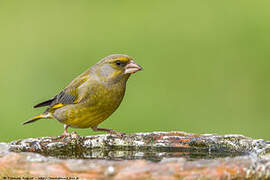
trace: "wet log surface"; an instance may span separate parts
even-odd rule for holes
[[[181,132],[155,132],[151,133],[139,133],[127,135],[120,137],[112,135],[102,135],[81,137],[74,133],[71,137],[62,138],[60,137],[49,137],[33,138],[14,141],[8,144],[4,143],[0,143],[0,177],[20,177],[24,176],[29,177],[71,177],[83,179],[177,179],[181,178],[192,179],[204,178],[209,179],[270,179],[270,142],[260,139],[257,140],[240,135],[225,135],[223,136],[211,134],[193,134]]]

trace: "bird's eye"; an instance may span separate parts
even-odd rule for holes
[[[116,63],[116,65],[120,66],[121,64],[122,66],[122,62],[119,60],[117,60]]]

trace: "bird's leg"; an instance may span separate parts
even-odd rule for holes
[[[92,130],[96,132],[97,131],[104,131],[110,134],[114,134],[121,137],[122,136],[126,134],[124,133],[115,131],[115,130],[103,128],[99,128],[96,126],[91,128],[93,129]]]
[[[67,130],[69,126],[65,124],[64,125],[64,133],[60,136],[62,137],[66,137],[71,135],[72,134],[68,133],[68,130]]]
[[[64,133],[59,137],[61,138],[65,139],[63,138],[67,137],[76,138],[74,139],[79,138],[81,137],[74,131],[72,133],[68,133],[68,127],[70,126],[65,124],[64,127]]]

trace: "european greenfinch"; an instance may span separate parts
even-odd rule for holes
[[[102,59],[79,76],[72,81],[66,88],[53,98],[38,104],[33,107],[35,108],[48,106],[45,112],[42,113],[23,123],[26,124],[34,122],[40,119],[48,119],[53,118],[64,124],[64,131],[63,136],[71,135],[67,132],[68,127],[77,128],[92,128],[93,131],[104,131],[113,134],[121,134],[111,129],[98,128],[98,125],[110,116],[119,106],[124,96],[126,87],[126,83],[130,76],[132,74],[142,69],[142,67],[135,63],[133,59],[127,55],[119,54],[113,54]]]

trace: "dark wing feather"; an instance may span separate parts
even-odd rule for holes
[[[86,81],[88,80],[90,70],[87,70],[82,74],[71,82],[66,88],[53,98],[46,101],[40,103],[34,106],[34,108],[46,106],[53,107],[54,105],[61,104],[65,105],[67,104],[71,104],[75,103],[74,101],[76,100],[76,103],[84,97],[84,94],[77,94],[77,88],[81,85]]]
[[[50,106],[53,106],[57,104],[70,104],[74,103],[75,99],[76,99],[76,95],[72,95],[67,93],[63,91],[59,93],[51,103]]]
[[[58,94],[58,95],[53,98],[46,101],[40,103],[32,107],[36,108],[46,106],[51,106],[51,107],[57,104],[72,104],[76,98],[76,95],[71,95],[63,91]]]
[[[46,101],[40,103],[34,106],[33,107],[33,108],[37,108],[45,106],[49,106],[55,99],[56,98],[51,98],[53,99],[50,99]]]

